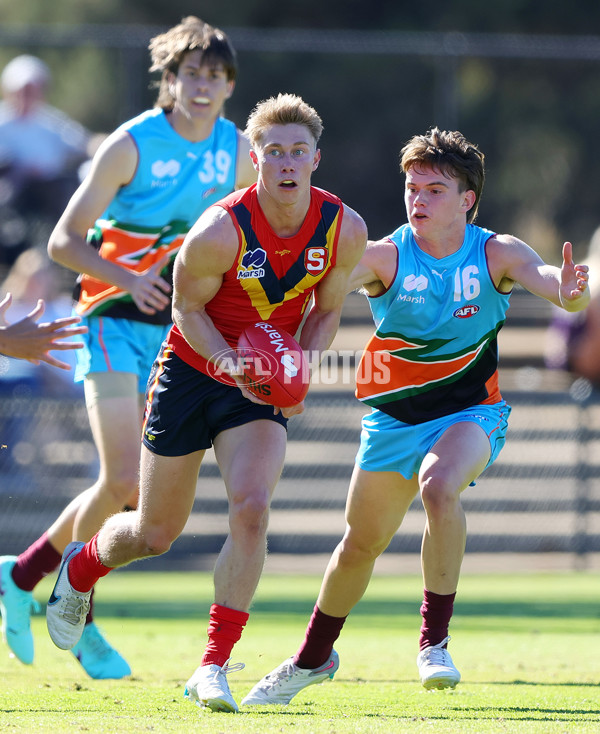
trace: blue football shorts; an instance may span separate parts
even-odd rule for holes
[[[215,438],[221,431],[258,420],[271,420],[281,424],[287,431],[287,419],[279,413],[275,414],[273,406],[256,404],[244,397],[238,387],[224,384],[190,366],[165,346],[153,366],[148,385],[142,443],[151,451],[159,455],[175,457],[210,448]]]
[[[82,324],[88,327],[88,333],[77,337],[84,342],[84,348],[76,350],[77,360],[74,378],[75,382],[82,381],[88,373],[119,372],[131,373],[138,376],[138,392],[145,393],[149,375],[153,364],[170,327],[125,319],[97,316],[82,318]]]
[[[477,423],[485,432],[490,443],[491,455],[485,468],[489,467],[496,459],[505,443],[509,416],[512,408],[504,401],[491,405],[479,404],[458,412],[419,424],[410,424],[404,423],[376,409],[363,417],[360,445],[356,458],[357,466],[368,471],[389,471],[398,472],[408,480],[418,472],[424,458],[444,432],[453,424],[467,421]]]

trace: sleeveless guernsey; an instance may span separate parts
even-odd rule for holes
[[[343,215],[343,205],[339,197],[312,186],[309,209],[299,232],[291,238],[280,238],[273,232],[259,205],[255,185],[246,189],[232,194],[219,203],[230,215],[238,233],[239,243],[237,255],[233,265],[224,275],[222,284],[217,294],[206,306],[206,312],[231,347],[236,347],[238,338],[244,328],[258,321],[265,321],[294,335],[299,327],[314,290],[321,279],[335,266],[337,246]],[[207,373],[207,361],[188,344],[177,327],[173,326],[169,334],[168,343],[179,357],[202,372]],[[224,374],[216,378],[228,384],[234,383],[230,377]]]
[[[209,138],[198,142],[187,141],[170,126],[163,109],[152,109],[119,126],[131,135],[138,149],[139,159],[137,169],[131,182],[122,187],[88,236],[89,243],[98,249],[102,257],[139,272],[144,272],[167,253],[174,257],[189,229],[205,209],[235,189],[238,141],[235,123],[219,117]],[[135,305],[130,294],[84,274],[80,276],[76,290],[77,312],[82,315],[99,315],[162,324],[171,323],[170,307],[154,315],[143,314]],[[170,277],[170,268],[166,268],[164,277]]]
[[[442,259],[436,259],[419,248],[409,225],[405,224],[396,230],[389,238],[397,249],[398,264],[394,280],[384,294],[368,299],[377,329],[367,345],[358,368],[356,396],[365,403],[405,423],[416,424],[444,416],[480,403],[491,404],[499,402],[497,334],[504,323],[510,295],[501,293],[495,287],[488,270],[485,247],[487,241],[494,233],[471,224],[467,225],[463,244],[458,251]]]

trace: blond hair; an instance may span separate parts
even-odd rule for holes
[[[281,125],[294,124],[303,125],[307,128],[314,140],[316,145],[321,137],[323,126],[322,121],[317,112],[300,97],[296,95],[279,93],[276,97],[269,98],[258,103],[248,117],[245,133],[249,140],[252,147],[258,147],[267,128],[273,125]]]

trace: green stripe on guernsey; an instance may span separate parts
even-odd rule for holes
[[[494,339],[504,324],[504,319],[495,328],[484,335],[476,342],[464,349],[452,352],[427,356],[430,353],[438,350],[453,341],[453,339],[433,339],[429,341],[413,337],[409,338],[398,332],[381,332],[376,329],[375,335],[382,339],[388,339],[393,338],[402,340],[417,345],[421,343],[422,347],[407,347],[394,350],[386,350],[391,355],[413,362],[440,362],[452,360],[458,358],[478,349],[481,345]]]

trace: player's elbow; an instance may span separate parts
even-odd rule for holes
[[[47,252],[50,259],[62,266],[69,267],[69,259],[68,255],[69,251],[69,237],[57,226],[50,236],[47,247]]]

